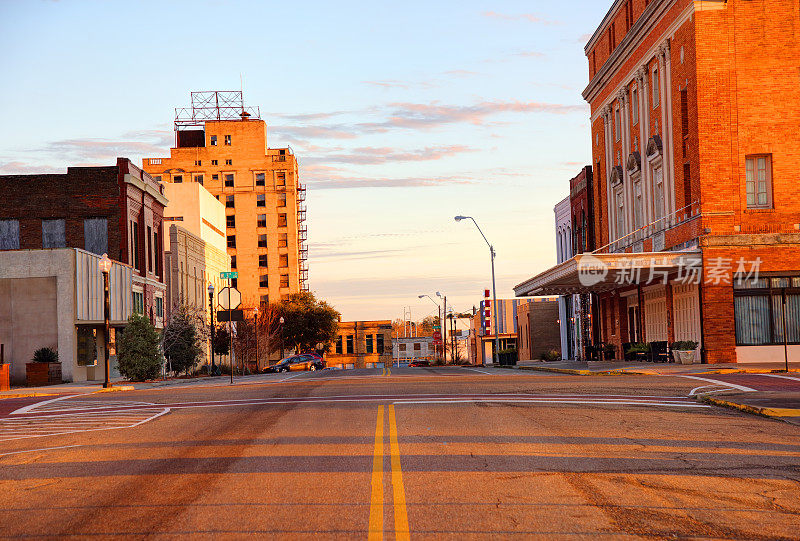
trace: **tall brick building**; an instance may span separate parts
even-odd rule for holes
[[[598,302],[599,341],[613,345],[619,357],[627,344],[637,340],[660,343],[691,339],[700,342],[698,357],[710,363],[784,360],[784,341],[791,359],[800,360],[800,185],[796,180],[800,157],[800,4],[789,0],[616,0],[586,46],[590,82],[582,94],[591,106],[591,142],[593,154],[595,235],[598,248],[592,257],[582,254],[515,287],[517,295],[593,292]],[[581,271],[605,270],[581,281]]]
[[[268,148],[266,123],[259,119],[258,109],[243,107],[241,92],[192,92],[192,108],[176,110],[175,122],[176,146],[170,149],[170,157],[143,159],[143,168],[158,181],[176,183],[199,182],[226,207],[226,242],[232,270],[237,271],[239,276],[234,285],[241,291],[244,305],[253,307],[261,303],[278,301],[307,288],[307,269],[305,186],[301,184],[298,175],[298,163],[290,148]]]
[[[0,250],[26,250],[76,248],[100,255],[107,253],[111,259],[133,266],[132,281],[133,309],[148,316],[157,327],[163,327],[165,287],[163,280],[163,248],[162,219],[167,200],[159,183],[125,158],[118,158],[115,165],[104,167],[69,167],[66,174],[0,175],[0,193],[3,203],[0,207]]]

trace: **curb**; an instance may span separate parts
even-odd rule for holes
[[[700,395],[698,399],[702,402],[709,404],[738,410],[743,412],[781,420],[786,417],[800,417],[800,409],[788,408],[776,408],[752,406],[729,401],[707,396]]]
[[[0,395],[0,400],[5,399],[33,397],[56,396],[56,393],[29,392],[30,393],[20,393],[5,395]]]
[[[125,385],[121,386],[113,386],[109,388],[105,388],[95,391],[94,391],[89,394],[96,394],[101,393],[116,392],[131,391],[135,390],[135,387],[131,385]]]
[[[647,373],[641,373],[634,371],[615,370],[599,371],[572,369],[543,367],[519,366],[515,368],[521,370],[538,371],[556,373],[585,376],[607,376],[630,375],[652,375]],[[505,368],[509,368],[513,369],[513,367],[503,367]]]
[[[783,373],[787,373],[787,371],[782,369],[748,369],[745,368],[741,369],[721,369],[698,372],[692,372],[685,375],[699,375],[706,374],[710,375],[719,374],[723,375],[726,374],[760,374]],[[788,373],[800,373],[800,369],[789,369]]]

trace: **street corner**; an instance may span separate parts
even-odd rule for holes
[[[697,395],[698,401],[706,404],[740,411],[746,413],[779,420],[800,426],[800,396],[796,393],[767,393],[741,393],[712,396],[701,394]]]

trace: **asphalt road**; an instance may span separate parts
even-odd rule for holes
[[[649,376],[584,377],[531,372],[452,368],[394,369],[262,375],[234,385],[192,386],[52,399],[0,400],[0,536],[5,537],[223,537],[421,539],[627,537],[636,538],[797,539],[800,533],[800,427],[703,405],[688,396],[700,386],[738,385],[733,381]]]

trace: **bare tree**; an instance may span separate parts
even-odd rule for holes
[[[241,360],[240,368],[244,369],[246,366],[249,371],[261,371],[263,367],[269,364],[270,356],[280,348],[280,327],[278,311],[275,304],[271,303],[258,306],[257,318],[254,308],[243,308],[246,316],[244,321],[237,322],[237,331],[234,341],[234,348],[237,358]]]

